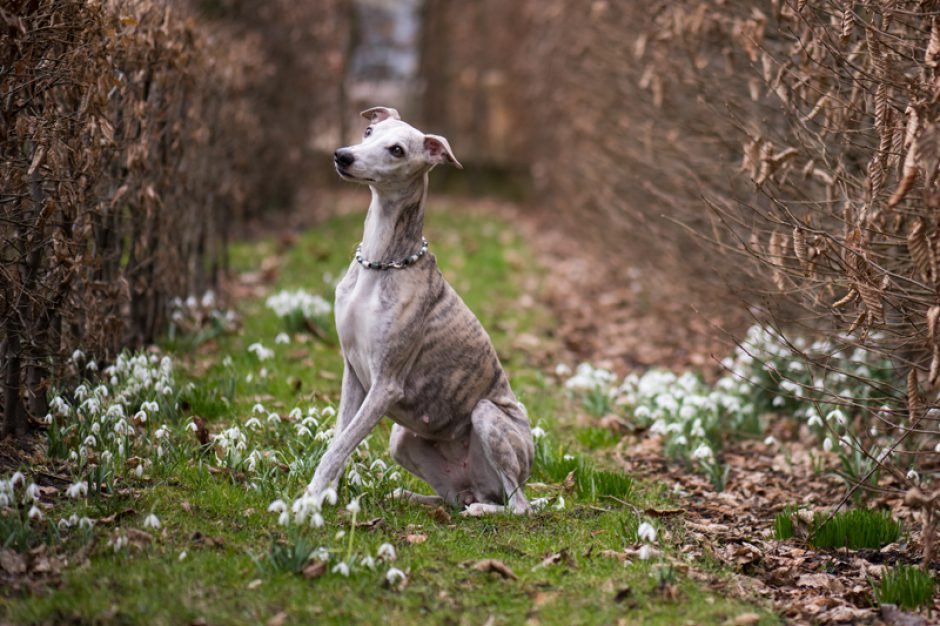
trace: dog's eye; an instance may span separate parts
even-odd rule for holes
[[[372,133],[372,127],[370,126],[371,127],[367,127],[364,132],[364,137],[369,137]]]
[[[389,147],[389,151],[395,158],[400,158],[404,156],[404,152],[403,148],[399,145],[394,145]]]

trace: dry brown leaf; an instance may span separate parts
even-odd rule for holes
[[[327,562],[318,560],[317,560],[304,567],[301,574],[307,579],[316,579],[322,576],[327,571]]]
[[[474,564],[472,568],[478,571],[498,574],[505,579],[518,580],[517,575],[507,566],[501,560],[491,559],[484,559]]]

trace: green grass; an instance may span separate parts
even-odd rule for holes
[[[827,514],[817,514],[814,519],[814,528],[810,541],[813,546],[820,548],[878,549],[899,539],[901,530],[900,523],[892,518],[890,512],[870,509],[853,509],[848,511],[840,511],[829,519]]]
[[[881,580],[872,583],[875,599],[880,604],[893,604],[905,609],[912,610],[932,604],[935,584],[933,577],[916,566],[908,565],[899,565],[886,570]]]
[[[291,424],[256,435],[268,449],[277,450],[281,463],[254,475],[216,460],[211,449],[201,450],[184,425],[198,414],[215,434],[234,423],[244,424],[256,402],[281,415],[296,407],[338,405],[341,358],[334,334],[319,339],[298,333],[289,345],[275,345],[274,337],[286,327],[258,298],[237,302],[243,325],[237,333],[174,338],[164,346],[185,370],[176,375],[183,389],[179,409],[161,415],[179,433],[168,453],[136,482],[121,482],[113,494],[60,502],[61,516],[74,512],[94,518],[126,512],[116,523],[96,526],[87,563],[65,569],[59,585],[30,596],[0,591],[0,623],[186,624],[202,618],[212,624],[262,623],[284,611],[290,623],[479,624],[492,615],[496,623],[609,624],[622,619],[631,624],[725,623],[744,612],[759,611],[764,625],[779,621],[766,611],[713,592],[670,570],[668,581],[679,589],[676,596],[663,594],[662,569],[656,560],[627,563],[600,554],[635,543],[640,510],[671,505],[662,485],[638,483],[597,456],[564,456],[579,441],[569,419],[578,412],[559,387],[547,381],[526,353],[511,346],[519,333],[550,337],[554,321],[540,306],[519,307],[520,285],[536,277],[538,270],[518,261],[532,255],[505,222],[430,208],[427,234],[444,273],[488,329],[520,400],[526,404],[533,423],[541,422],[555,443],[541,442],[528,497],[565,498],[563,511],[550,506],[526,519],[502,515],[474,519],[436,514],[428,508],[381,498],[384,486],[361,491],[344,482],[340,488],[340,506],[355,494],[362,497],[357,529],[341,506],[325,509],[323,528],[283,528],[266,508],[276,497],[290,501],[304,490],[323,447],[291,435]],[[362,214],[331,219],[303,234],[286,254],[273,288],[304,288],[332,300],[332,285],[323,279],[340,274],[361,234]],[[346,554],[351,538],[355,553],[375,555],[381,543],[393,543],[399,556],[394,565],[408,574],[402,590],[385,585],[386,566],[355,571],[349,578],[329,573],[311,581],[299,574],[314,549],[322,546],[338,555]],[[143,517],[153,510],[163,523],[152,544],[115,551],[107,540],[124,529],[140,528]],[[279,247],[273,239],[234,247],[231,262],[238,271],[254,270]],[[473,563],[485,558],[500,559],[516,573],[518,581],[474,570]],[[383,457],[391,425],[385,420],[369,438],[370,458]],[[274,357],[261,363],[246,347],[259,341],[276,352]],[[566,549],[572,562],[540,567],[546,556]],[[53,544],[53,549],[67,554],[81,547],[79,539]],[[427,486],[405,474],[403,486],[427,492]],[[662,532],[660,548],[674,552]],[[563,484],[573,470],[573,487]],[[592,432],[586,445],[600,438]]]
[[[893,518],[889,511],[869,509],[852,509],[847,511],[840,511],[831,516],[827,513],[818,512],[813,515],[812,522],[805,530],[805,535],[812,546],[818,548],[878,549],[899,539],[901,532],[901,524]],[[774,517],[774,539],[781,540],[790,539],[798,535],[798,526],[800,522],[796,519],[799,507],[795,505],[788,505]]]

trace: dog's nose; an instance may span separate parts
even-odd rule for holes
[[[352,164],[355,160],[355,158],[351,151],[347,149],[337,149],[334,154],[334,160],[339,166],[347,167]]]

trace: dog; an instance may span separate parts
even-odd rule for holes
[[[336,433],[320,461],[307,491],[317,497],[335,488],[350,455],[385,415],[393,421],[389,450],[397,463],[432,486],[436,496],[421,495],[398,489],[393,496],[429,505],[446,503],[472,516],[505,511],[520,515],[532,512],[523,490],[533,463],[534,445],[527,413],[513,392],[490,339],[482,325],[442,275],[422,235],[429,171],[438,165],[449,164],[462,169],[445,137],[423,133],[402,121],[396,109],[376,106],[361,113],[369,122],[360,144],[338,149],[334,155],[335,170],[343,180],[370,186],[372,196],[360,245],[335,294],[335,322],[345,363]]]

